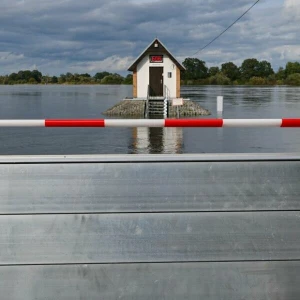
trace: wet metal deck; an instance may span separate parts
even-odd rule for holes
[[[256,299],[300,299],[300,155],[295,154],[235,155],[141,155],[61,156],[30,157],[26,156],[0,156],[0,292],[8,299],[161,299],[221,299],[225,300]]]

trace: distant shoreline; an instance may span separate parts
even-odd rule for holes
[[[275,73],[270,62],[264,60],[259,62],[256,58],[249,58],[244,60],[239,67],[232,62],[228,62],[221,65],[221,67],[217,66],[207,67],[206,62],[195,58],[186,58],[182,64],[184,68],[180,74],[180,79],[181,85],[189,85],[193,86],[208,85],[241,86],[300,86],[300,62],[287,62],[285,68],[281,67]],[[36,69],[34,70],[22,70],[5,75],[0,75],[0,84],[53,84],[76,85],[86,85],[103,84],[107,85],[116,84],[124,84],[129,85],[133,84],[133,75],[131,72],[124,76],[117,73],[113,73],[106,71],[97,72],[94,76],[88,73],[71,73],[69,72],[55,76],[43,73]]]
[[[0,83],[0,86],[12,86],[17,85],[28,86],[32,86],[36,85],[41,86],[58,86],[56,85],[63,86],[79,86],[84,85],[97,86],[109,86],[107,85],[114,86],[132,86],[132,84],[127,84],[123,83],[119,84],[109,83],[105,84],[101,83],[47,83],[49,84],[41,83],[12,83],[8,84]],[[181,86],[225,86],[232,87],[236,86],[255,87],[276,87],[280,86],[285,87],[300,87],[300,85],[279,84],[251,84],[247,83],[243,84],[214,84],[202,83],[204,84],[198,83],[195,83],[191,84],[181,84]]]
[[[181,85],[196,86],[206,85],[243,86],[300,86],[300,62],[288,62],[285,68],[279,68],[277,72],[273,70],[270,63],[266,61],[259,61],[253,58],[244,60],[240,68],[231,62],[222,64],[221,68],[217,67],[207,67],[204,61],[194,58],[188,58],[182,63],[186,70],[181,72],[180,78]],[[21,84],[50,84],[73,85],[133,85],[133,74],[121,75],[117,73],[111,73],[106,71],[98,72],[94,75],[87,73],[71,73],[69,72],[55,76],[46,75],[37,70],[21,70],[16,73],[12,73],[8,75],[0,75],[0,84],[8,85]]]

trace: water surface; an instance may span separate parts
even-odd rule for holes
[[[0,154],[83,154],[171,153],[250,153],[300,152],[300,129],[288,128],[148,128],[0,128]],[[14,86],[0,86],[0,119],[91,118],[106,118],[101,113],[124,98],[132,96],[132,86],[114,86],[94,85],[86,86],[36,85],[16,85]],[[216,111],[216,96],[224,95],[224,109],[223,118],[300,118],[300,88],[286,87],[246,87],[195,86],[182,88],[182,96],[197,102],[213,114],[208,118],[218,117]]]

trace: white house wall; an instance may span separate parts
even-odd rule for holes
[[[145,56],[137,66],[137,98],[146,98],[148,89],[149,81],[149,67],[164,67],[164,72],[163,76],[164,78],[164,84],[169,92],[169,97],[176,98],[176,66],[170,58],[165,54],[163,54],[163,63],[150,63],[149,55]],[[168,78],[168,72],[172,72],[172,78]],[[157,53],[152,55],[158,55]]]

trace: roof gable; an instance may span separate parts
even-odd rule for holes
[[[134,71],[136,68],[139,62],[147,55],[151,53],[156,53],[167,54],[173,62],[179,69],[184,71],[186,69],[185,68],[171,53],[163,44],[163,43],[157,38],[153,40],[149,45],[140,55],[128,69],[128,71]],[[155,44],[157,44],[156,48],[155,45]]]

